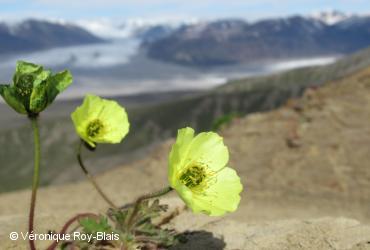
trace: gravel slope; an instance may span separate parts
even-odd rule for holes
[[[202,216],[195,216],[186,211],[181,213],[172,223],[180,231],[190,229],[204,232],[191,235],[202,244],[209,239],[215,245],[213,249],[265,249],[370,249],[370,229],[367,225],[370,221],[370,153],[370,68],[351,76],[329,83],[324,88],[307,90],[302,99],[289,101],[285,107],[268,113],[254,114],[242,119],[236,120],[228,127],[223,129],[222,133],[230,149],[231,159],[230,165],[237,169],[245,186],[240,208],[237,212],[221,219]],[[107,172],[99,176],[98,181],[116,202],[121,204],[132,200],[141,193],[162,187],[167,184],[166,175],[167,157],[172,140],[157,148],[145,158],[132,164]],[[104,212],[106,207],[89,184],[84,182],[74,184],[45,188],[40,191],[37,209],[37,218],[36,227],[40,233],[51,229],[58,229],[65,220],[77,212]],[[9,231],[25,231],[29,196],[29,190],[0,195],[0,249],[25,249],[25,241],[11,242],[8,238]],[[182,205],[174,194],[165,200],[174,207]],[[179,249],[198,249],[193,246],[183,245]],[[223,241],[219,235],[225,236]]]

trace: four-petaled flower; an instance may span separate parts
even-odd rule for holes
[[[50,70],[45,70],[42,66],[22,61],[18,61],[17,63],[12,85],[0,85],[0,94],[4,99],[8,105],[12,107],[16,111],[21,114],[36,115],[45,109],[49,105],[52,103],[58,94],[66,89],[72,82],[72,76],[69,71],[66,70],[53,75]]]
[[[127,114],[124,108],[122,107],[115,101],[103,99],[94,95],[86,95],[82,105],[75,110],[71,115],[76,131],[81,138],[92,147],[96,147],[96,143],[120,143],[129,131],[129,124]]]
[[[229,155],[227,147],[224,145],[222,137],[213,132],[201,133],[194,137],[194,130],[190,128],[179,129],[176,141],[172,148],[169,158],[169,171],[168,176],[171,187],[175,189],[186,204],[196,213],[202,212],[211,216],[219,216],[236,210],[240,201],[240,193],[243,188],[240,179],[235,171],[227,166]]]

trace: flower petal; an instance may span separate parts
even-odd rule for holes
[[[47,90],[47,85],[43,84],[39,84],[34,87],[30,98],[30,102],[29,107],[31,112],[32,111],[34,113],[38,113],[45,109],[48,103],[46,92]]]
[[[225,167],[229,160],[229,153],[227,148],[223,142],[223,138],[216,133],[212,132],[204,132],[197,135],[192,141],[190,149],[188,153],[188,158],[195,162],[200,162],[204,163],[212,170],[216,172]]]
[[[202,212],[207,214],[211,216],[219,216],[224,214],[227,212],[232,212],[236,210],[240,202],[240,193],[243,189],[240,179],[235,170],[227,167],[220,171],[217,175],[217,182],[212,185],[203,193],[194,193],[191,209],[195,212]]]
[[[188,207],[192,208],[193,206],[193,200],[194,202],[193,196],[194,196],[192,192],[189,188],[182,184],[182,183],[179,182],[175,184],[177,185],[173,187],[176,191],[180,197],[185,203],[187,206]]]
[[[71,117],[75,127],[75,129],[78,135],[91,146],[95,148],[95,146],[94,142],[90,139],[88,135],[87,136],[86,128],[89,122],[97,118],[99,113],[101,110],[101,102],[99,97],[92,95],[89,94],[85,96],[85,97],[82,105],[77,108],[76,109],[71,115]]]
[[[119,105],[116,101],[106,100],[102,99],[103,110],[99,113],[98,118],[100,120],[104,123],[105,127],[104,133],[103,133],[95,138],[94,141],[98,143],[117,143],[121,142],[124,137],[126,136],[129,131],[129,125],[127,113],[123,107]]]
[[[42,66],[27,62],[23,61],[17,61],[16,64],[16,74],[27,74],[34,73],[38,71],[40,71],[44,68]]]
[[[73,78],[71,74],[68,70],[64,70],[64,71],[58,73],[50,77],[47,90],[48,92],[48,102],[49,104],[53,102],[57,95],[62,92],[71,84],[72,84]]]
[[[8,85],[0,85],[0,94],[9,106],[11,107],[17,112],[21,114],[27,114],[27,112],[23,104],[19,99],[13,88],[14,87],[12,87]]]
[[[190,146],[192,141],[194,137],[194,130],[189,127],[185,127],[187,128],[179,129],[178,132],[175,144],[172,147],[169,157],[169,162],[168,175],[169,181],[171,185],[176,185],[177,180],[177,176],[178,174],[185,165],[184,163],[185,163]]]

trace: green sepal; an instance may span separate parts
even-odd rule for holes
[[[27,112],[23,104],[17,94],[14,90],[14,88],[8,85],[0,85],[0,94],[8,105],[14,109],[17,112],[21,114],[27,114]]]

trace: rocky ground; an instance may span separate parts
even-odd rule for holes
[[[237,169],[245,187],[239,211],[221,218],[210,218],[200,215],[194,215],[185,210],[170,222],[178,231],[193,231],[187,234],[191,241],[174,249],[370,249],[370,165],[370,68],[351,76],[326,84],[324,88],[307,90],[302,99],[289,101],[285,107],[268,113],[255,114],[236,120],[221,132],[230,149],[231,159],[230,165]],[[140,194],[160,188],[167,184],[167,156],[173,140],[170,140],[139,161],[102,174],[96,179],[117,204],[122,204],[131,201]],[[44,188],[40,190],[38,198],[36,227],[38,232],[46,232],[51,229],[58,229],[68,218],[79,212],[104,212],[107,207],[88,182],[81,182],[73,184]],[[30,192],[27,190],[0,195],[0,249],[28,249],[25,241],[10,241],[8,236],[11,231],[26,231],[27,214]],[[181,201],[173,194],[162,201],[171,204],[171,210],[182,206]]]

